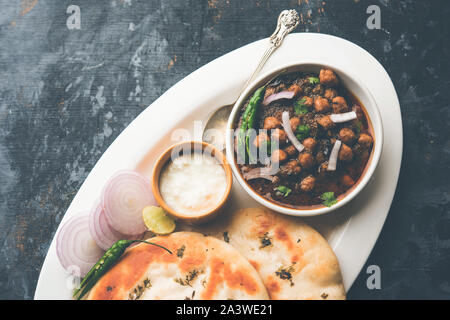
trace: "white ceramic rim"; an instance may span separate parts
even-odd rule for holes
[[[283,65],[268,71],[258,77],[247,87],[234,105],[227,123],[226,146],[226,156],[236,179],[246,192],[255,200],[264,206],[275,211],[288,215],[302,217],[315,216],[329,213],[343,206],[348,203],[357,196],[360,191],[367,185],[376,169],[382,152],[383,142],[383,126],[379,109],[373,96],[361,80],[349,72],[342,69],[317,60],[299,60],[298,62],[294,62]],[[338,200],[337,204],[330,207],[323,207],[311,209],[297,209],[285,207],[269,201],[264,198],[253,190],[242,177],[236,165],[233,146],[232,147],[235,118],[239,115],[239,111],[242,105],[246,100],[249,94],[271,78],[285,69],[289,72],[289,69],[302,67],[300,66],[310,66],[323,67],[331,69],[339,75],[344,75],[356,83],[359,88],[364,94],[370,103],[363,104],[368,114],[369,113],[375,137],[375,141],[372,158],[366,171],[361,179],[353,190],[342,198]],[[357,99],[362,99],[358,95]],[[354,89],[349,91],[353,93]]]

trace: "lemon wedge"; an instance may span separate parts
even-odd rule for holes
[[[152,206],[148,206],[143,209],[143,217],[144,223],[148,229],[150,231],[156,234],[168,234],[174,231],[176,226],[173,218],[168,215],[161,207]]]

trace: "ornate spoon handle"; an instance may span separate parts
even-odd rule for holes
[[[270,45],[266,50],[260,61],[260,62],[250,77],[245,84],[241,92],[252,82],[254,78],[260,71],[268,59],[271,55],[282,43],[286,35],[288,34],[296,28],[299,22],[299,17],[297,11],[293,9],[291,10],[283,10],[280,14],[278,18],[277,26],[274,32],[269,39]]]

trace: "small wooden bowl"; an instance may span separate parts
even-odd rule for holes
[[[211,144],[205,142],[191,141],[186,141],[174,145],[168,148],[157,160],[154,166],[152,176],[152,190],[156,200],[163,209],[171,215],[179,219],[192,223],[199,223],[208,221],[219,213],[225,204],[229,197],[233,181],[231,168],[224,154]],[[217,206],[208,211],[195,216],[188,216],[173,209],[165,202],[160,192],[159,184],[161,172],[168,162],[171,161],[172,155],[179,156],[183,154],[186,150],[190,150],[190,152],[207,152],[217,159],[222,166],[225,172],[227,186],[224,194]]]

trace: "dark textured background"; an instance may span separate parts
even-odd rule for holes
[[[380,265],[382,272],[382,290],[367,290],[365,267],[349,293],[349,298],[357,299],[434,298],[450,298],[450,291],[449,128],[449,27],[450,1],[376,0],[281,1],[269,0],[169,0],[111,0],[105,1],[19,0],[0,0],[0,299],[29,299],[33,297],[38,275],[51,240],[64,213],[78,189],[98,159],[114,139],[139,113],[172,85],[202,65],[236,48],[272,34],[277,15],[282,9],[294,8],[302,13],[303,21],[297,30],[303,32],[322,32],[345,38],[365,48],[381,62],[392,77],[401,103],[404,129],[404,155],[398,188],[387,222],[367,263]],[[367,7],[371,4],[380,5],[382,18],[382,30],[368,30],[365,25]],[[70,3],[81,6],[82,30],[68,30],[66,26],[66,9]]]

